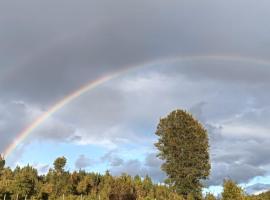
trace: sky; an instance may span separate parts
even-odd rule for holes
[[[270,53],[269,1],[239,0],[228,0],[224,1],[210,0],[201,1],[191,0],[135,0],[76,0],[49,0],[45,1],[33,0],[2,0],[0,6],[0,153],[4,151],[25,128],[54,105],[85,84],[116,72],[125,71],[116,77],[92,89],[65,105],[37,127],[7,158],[7,165],[12,166],[30,164],[38,168],[40,173],[48,171],[56,157],[65,156],[68,160],[67,169],[72,170],[84,169],[102,173],[108,169],[116,176],[124,172],[134,175],[138,174],[142,176],[148,174],[157,182],[161,182],[166,176],[160,169],[161,161],[156,158],[157,151],[153,145],[157,140],[155,132],[159,120],[176,108],[188,110],[207,128],[210,140],[210,151],[212,167],[211,174],[206,184],[214,191],[219,190],[224,178],[234,179],[251,193],[261,191],[270,188],[270,161],[269,157],[270,145],[270,96],[268,92],[270,88]]]

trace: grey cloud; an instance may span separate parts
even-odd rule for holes
[[[214,147],[216,143],[223,139],[221,134],[222,126],[218,125],[215,125],[207,122],[207,117],[206,119],[207,114],[205,113],[204,108],[207,104],[206,102],[201,102],[194,104],[189,110],[198,121],[199,119],[199,122],[203,124],[203,125],[206,129],[208,133],[209,139],[212,148],[212,146]]]
[[[240,183],[246,183],[252,179],[257,176],[264,176],[268,172],[269,160],[267,155],[269,151],[268,148],[269,144],[268,140],[262,141],[253,140],[252,138],[248,137],[241,138],[237,139],[232,135],[222,137],[222,140],[216,140],[212,141],[211,150],[212,172],[210,178],[209,185],[214,184],[218,185],[221,184],[224,178],[230,178]]]
[[[243,123],[246,124],[253,126],[265,126],[266,128],[270,128],[267,123],[270,116],[270,109],[269,105],[264,106],[263,104],[261,107],[258,107],[255,103],[256,107],[252,109],[252,108],[246,111],[234,118],[231,122],[233,124]],[[258,134],[257,132],[256,134]]]
[[[154,167],[150,167],[148,166],[136,159],[132,159],[134,160],[128,160],[124,162],[121,166],[112,168],[109,170],[111,171],[113,175],[119,175],[123,173],[127,173],[133,176],[138,175],[142,177],[149,175],[154,181],[159,182],[163,182],[166,177],[166,175],[160,170],[160,166],[158,165]]]
[[[208,184],[213,185],[221,185],[224,178],[230,178],[240,183],[246,183],[256,176],[262,176],[266,175],[269,164],[269,159],[267,159],[269,140],[267,140],[268,134],[260,136],[260,132],[255,133],[259,127],[264,127],[267,129],[268,125],[262,121],[266,119],[261,116],[267,117],[268,113],[268,109],[263,108],[259,109],[253,109],[251,105],[248,106],[248,110],[244,110],[235,116],[233,115],[231,120],[229,119],[224,123],[224,127],[228,123],[237,124],[241,127],[248,127],[252,124],[256,125],[253,131],[253,136],[244,131],[241,136],[236,137],[238,133],[229,132],[231,133],[228,135],[224,134],[223,125],[213,124],[206,111],[208,105],[204,103],[199,103],[192,107],[192,112],[197,114],[204,124],[208,131],[210,139],[210,147],[212,168],[212,172]],[[202,116],[206,116],[206,118],[202,118]]]
[[[101,157],[101,162],[109,162],[110,166],[113,167],[121,166],[124,162],[124,160],[119,157],[120,156],[115,155],[115,151],[109,151],[109,152],[105,154],[105,155]]]
[[[210,178],[208,182],[208,185],[221,185],[224,179],[227,178],[233,179],[239,183],[245,183],[249,181],[253,178],[257,176],[262,176],[266,175],[267,171],[264,169],[254,166],[246,164],[237,164],[233,163],[227,164],[218,163],[213,165],[212,166],[212,173]]]
[[[75,168],[78,169],[84,169],[92,165],[93,164],[93,160],[92,160],[84,155],[80,155],[77,159],[75,163]]]
[[[49,1],[45,3],[38,4],[32,1],[22,3],[17,1],[18,7],[11,3],[2,3],[1,12],[5,17],[1,23],[4,33],[1,38],[8,45],[3,45],[4,58],[21,62],[20,56],[26,52],[33,56],[26,63],[24,67],[18,67],[18,71],[2,82],[1,88],[12,95],[17,95],[26,100],[38,102],[42,101],[48,103],[60,98],[61,94],[70,92],[72,88],[76,88],[80,85],[101,75],[117,69],[123,69],[128,65],[132,65],[176,55],[220,53],[235,52],[258,55],[262,48],[257,46],[263,40],[268,40],[267,36],[260,33],[269,30],[262,23],[261,19],[265,19],[265,5],[255,5],[250,1],[244,4],[249,8],[255,9],[258,13],[254,19],[247,12],[238,12],[242,7],[232,6],[239,9],[231,9],[232,1],[221,5],[209,0],[201,4],[184,1],[174,2],[152,1],[148,2],[142,1],[135,2],[119,0],[114,2],[106,1],[102,2],[96,1],[83,2],[61,1],[57,3]],[[244,20],[255,20],[251,28],[240,22]],[[51,47],[35,56],[37,49],[45,47],[52,43]],[[251,41],[247,32],[257,35]],[[57,38],[67,38],[60,42],[53,42]],[[227,16],[235,16],[233,21]],[[208,69],[203,72],[211,74]],[[239,6],[244,2],[239,1]],[[216,71],[213,67],[211,70]]]
[[[109,164],[109,171],[114,175],[120,175],[124,173],[127,173],[133,176],[138,175],[142,177],[146,176],[147,175],[151,176],[154,181],[158,182],[162,182],[166,176],[165,175],[161,170],[160,168],[161,164],[161,162],[155,155],[155,153],[150,153],[145,155],[145,160],[141,161],[137,159],[127,159],[121,158],[118,154],[118,150],[113,150],[108,152],[101,157],[100,160],[101,163],[108,162]],[[131,152],[131,149],[127,150]]]
[[[133,176],[140,174],[142,169],[141,170],[142,166],[142,165],[140,161],[135,159],[133,160],[129,160],[127,161],[117,168],[111,168],[110,171],[115,175],[119,175],[123,173],[127,173]],[[144,169],[143,168],[143,173],[145,173]]]
[[[255,166],[265,166],[269,165],[270,161],[269,156],[268,158],[269,153],[268,152],[270,151],[269,142],[254,142],[253,145],[247,146],[244,149],[249,153],[246,153],[244,160],[245,160],[245,163],[248,163]]]
[[[0,143],[0,152],[3,152],[6,148],[14,139],[19,131],[23,128],[25,124],[30,122],[32,120],[33,114],[24,103],[25,102],[4,102],[0,100],[0,134],[1,138]]]
[[[190,78],[200,80],[211,80],[218,81],[232,82],[256,85],[269,84],[269,76],[270,72],[269,68],[270,64],[266,60],[267,64],[262,62],[262,64],[256,61],[252,61],[252,58],[245,58],[241,61],[236,58],[228,56],[227,58],[221,59],[223,58],[218,59],[200,60],[201,67],[198,67],[197,62],[189,62],[184,66],[181,67],[179,66],[177,71],[184,74]],[[176,63],[175,66],[180,65]]]
[[[81,136],[77,135],[76,134],[76,128],[75,128],[71,125],[60,120],[58,120],[52,117],[52,118],[43,123],[43,124],[34,131],[33,137],[39,140],[50,140],[60,142],[74,142],[74,143],[81,140],[82,139]]]
[[[204,122],[205,120],[203,115],[204,111],[203,113],[203,108],[206,104],[206,102],[200,102],[192,106],[189,110],[189,112],[191,112],[195,117],[197,119],[201,122]]]
[[[145,165],[149,167],[155,167],[153,168],[160,167],[161,167],[162,163],[162,160],[161,160],[157,158],[157,154],[155,153],[150,153],[149,155],[148,153],[145,159]]]
[[[29,105],[22,101],[5,102],[0,100],[0,152],[3,153],[8,146],[12,143],[25,128],[32,124],[35,119],[44,111],[37,107],[33,105]],[[42,125],[31,132],[31,137],[27,137],[24,141],[17,145],[17,149],[12,149],[14,150],[13,154],[9,158],[10,164],[14,164],[23,154],[26,145],[32,142],[37,140],[42,141],[47,140],[51,140],[55,142],[75,142],[82,139],[76,135],[74,127],[68,123],[66,123],[54,117],[52,117],[42,124]]]
[[[113,166],[118,166],[122,164],[123,164],[123,159],[119,158],[115,158],[111,161],[110,165]]]
[[[266,184],[259,183],[252,185],[251,185],[247,187],[245,187],[245,191],[249,194],[257,194],[263,192],[268,191],[270,187],[270,184]]]

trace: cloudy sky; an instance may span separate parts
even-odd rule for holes
[[[154,133],[159,119],[177,108],[189,110],[204,124],[209,133],[211,150],[212,173],[207,184],[215,188],[221,184],[224,178],[232,178],[252,192],[268,188],[270,183],[270,124],[270,96],[268,92],[270,88],[270,50],[269,1],[241,0],[228,0],[224,1],[208,0],[201,1],[189,0],[135,0],[76,0],[41,1],[37,0],[5,0],[0,3],[0,152],[4,152],[20,132],[27,127],[39,116],[60,100],[86,83],[122,70],[128,70],[119,76],[98,86],[77,98],[52,115],[30,134],[12,153],[7,159],[8,166],[32,164],[42,173],[47,171],[56,157],[64,155],[69,159],[67,169],[74,170],[82,168],[91,171],[103,172],[107,169],[116,175],[126,172],[131,174],[150,175],[157,181],[163,181],[164,175],[159,168],[161,161],[156,158],[156,150],[153,145],[156,140]]]

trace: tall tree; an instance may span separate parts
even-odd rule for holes
[[[178,194],[185,196],[192,193],[197,199],[201,194],[202,186],[201,181],[209,176],[210,170],[208,135],[206,130],[199,121],[196,120],[192,115],[185,111],[181,110],[175,110],[166,117],[161,119],[156,130],[156,134],[159,138],[157,143],[155,145],[159,151],[158,157],[165,161],[163,162],[162,168],[167,174],[167,183],[174,187]]]
[[[53,190],[52,194],[55,196],[61,196],[66,194],[72,191],[72,184],[70,184],[71,182],[70,173],[65,171],[64,168],[66,164],[67,160],[65,157],[58,157],[54,162],[54,171],[51,170],[48,174],[48,177],[47,177],[50,181],[50,182],[53,186]]]

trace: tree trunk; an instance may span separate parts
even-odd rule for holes
[[[25,197],[25,200],[27,200],[27,194]]]
[[[6,192],[4,195],[4,200],[6,200]]]
[[[16,200],[18,200],[18,195],[17,193]]]

